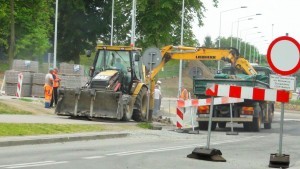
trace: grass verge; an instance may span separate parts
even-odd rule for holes
[[[18,109],[15,108],[7,105],[3,103],[0,103],[0,114],[16,114],[29,115],[33,113],[26,111],[25,111]]]
[[[137,126],[144,129],[152,129],[153,126],[152,123],[144,122],[142,123],[138,123]]]
[[[0,137],[9,136],[24,136],[41,135],[62,134],[74,133],[91,132],[112,131],[138,130],[140,129],[140,128],[134,125],[113,125],[91,124],[46,124],[20,123],[0,123]]]
[[[1,123],[0,126],[0,136],[20,136],[33,135],[54,134],[74,133],[79,132],[86,132],[101,131],[105,130],[105,127],[101,125],[87,125],[67,124],[41,124],[21,123]]]

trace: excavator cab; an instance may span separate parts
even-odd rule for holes
[[[90,70],[90,80],[84,87],[76,89],[64,88],[60,90],[58,105],[55,111],[57,115],[78,116],[83,116],[91,118],[96,117],[104,117],[122,119],[126,121],[131,119],[134,113],[135,113],[134,117],[141,117],[141,113],[146,111],[146,103],[138,103],[141,99],[137,102],[136,98],[142,90],[147,91],[147,87],[143,84],[144,76],[140,56],[141,49],[133,47],[121,46],[112,46],[98,45],[93,65]]]

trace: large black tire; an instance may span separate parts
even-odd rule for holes
[[[221,128],[226,128],[226,122],[218,122],[218,127]]]
[[[274,105],[275,104],[271,103],[269,105],[268,119],[268,123],[264,123],[264,128],[267,129],[271,129],[272,128],[272,124],[274,108],[273,109]]]
[[[147,113],[147,104],[148,98],[147,93],[147,89],[146,87],[142,87],[138,95],[137,94],[136,100],[134,104],[134,108],[132,118],[133,120],[138,122],[147,120],[146,119]]]
[[[198,122],[199,128],[199,130],[208,130],[208,125],[209,123],[204,121],[200,121]],[[216,129],[217,122],[216,124],[216,122],[212,122],[211,131],[212,129],[212,131]]]
[[[252,131],[259,132],[261,127],[262,119],[262,110],[259,105],[257,105],[254,107],[255,115],[256,113],[258,117],[253,117],[252,126]]]

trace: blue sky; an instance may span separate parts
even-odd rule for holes
[[[238,31],[241,38],[256,46],[262,54],[266,54],[270,42],[280,36],[284,36],[287,32],[293,38],[300,42],[300,0],[220,0],[217,8],[213,6],[212,0],[202,0],[204,3],[207,10],[205,13],[204,26],[199,28],[195,23],[193,29],[195,34],[201,45],[202,45],[205,36],[210,36],[215,40],[219,35],[220,15],[221,11],[247,6],[247,8],[233,10],[226,12],[222,12],[221,17],[221,36],[226,37],[231,37],[231,31],[236,38]],[[240,17],[239,28],[237,32],[237,21]],[[257,12],[263,15],[256,16]],[[252,18],[252,20],[247,20],[247,18]]]

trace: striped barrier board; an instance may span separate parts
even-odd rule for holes
[[[20,73],[19,72],[18,77],[17,90],[16,95],[19,99],[21,96],[22,85],[23,79],[23,75],[24,74]]]
[[[226,85],[214,84],[210,84],[206,87],[208,87],[206,91],[206,95],[211,96],[221,96],[239,98],[255,100],[268,101],[285,102],[289,102],[289,91],[272,89],[267,89],[255,87],[248,87],[242,86]]]
[[[177,107],[181,107],[179,108],[186,107],[192,107],[201,106],[210,105],[211,103],[211,98],[206,98],[208,99],[199,99],[181,100],[177,100]],[[214,98],[214,105],[226,104],[235,103],[244,102],[244,99],[240,98],[222,97],[217,97],[219,98]]]

